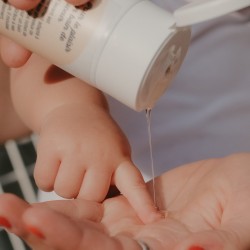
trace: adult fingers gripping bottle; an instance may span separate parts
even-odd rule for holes
[[[52,63],[66,71],[105,92],[136,111],[151,108],[158,99],[165,91],[171,81],[180,68],[188,49],[191,34],[189,25],[215,17],[250,5],[250,0],[201,0],[191,3],[172,14],[160,8],[148,0],[95,0],[90,2],[92,6],[89,10],[86,5],[75,7],[62,0],[42,0],[36,8],[30,11],[18,10],[8,4],[6,0],[0,0],[0,33],[16,41],[28,49],[46,58]],[[219,9],[211,3],[223,4],[221,10],[212,15],[214,9]]]

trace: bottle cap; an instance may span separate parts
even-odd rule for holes
[[[250,0],[197,0],[181,7],[174,12],[174,16],[176,20],[176,26],[181,27],[188,26],[215,18],[244,8],[250,6]]]
[[[175,20],[172,14],[166,11],[149,1],[138,1],[117,23],[102,52],[95,71],[94,82],[96,87],[133,109],[139,111],[151,108],[164,92],[178,71],[183,61],[189,46],[191,32],[189,27],[179,28],[175,28]]]
[[[114,29],[103,50],[96,68],[94,81],[97,88],[107,93],[126,105],[137,111],[145,110],[152,107],[159,98],[165,91],[177,73],[184,59],[188,49],[190,40],[190,30],[189,25],[215,18],[246,7],[250,5],[250,0],[196,0],[178,9],[172,14],[162,9],[149,1],[139,1],[123,16]]]

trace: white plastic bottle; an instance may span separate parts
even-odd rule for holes
[[[162,95],[180,67],[188,49],[190,37],[190,28],[186,27],[185,16],[188,24],[195,21],[191,11],[191,22],[186,10],[177,12],[177,17],[180,21],[184,20],[178,28],[176,24],[176,16],[160,8],[148,0],[93,0],[91,9],[77,8],[67,3],[63,0],[44,0],[33,10],[28,12],[16,9],[8,4],[3,0],[0,3],[0,33],[11,38],[30,50],[46,58],[59,67],[110,95],[135,110],[139,111],[153,106],[157,99]],[[229,2],[249,2],[250,0],[223,0]]]
[[[62,0],[42,0],[35,10],[28,12],[19,10],[0,0],[0,29],[1,33],[11,38],[32,51],[46,58],[59,67],[110,95],[132,108],[138,111],[152,106],[165,89],[179,68],[188,48],[190,33],[189,29],[174,29],[175,20],[173,16],[147,0],[93,0],[91,9],[87,10],[76,8]]]

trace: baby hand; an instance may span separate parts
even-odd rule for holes
[[[44,124],[42,125],[37,150],[38,155],[35,170],[35,178],[37,183],[40,188],[46,191],[50,191],[54,190],[57,194],[65,198],[81,198],[100,202],[104,200],[111,185],[116,185],[120,192],[126,197],[137,212],[138,216],[145,222],[149,222],[159,218],[159,216],[149,195],[140,172],[133,164],[130,157],[130,146],[125,136],[107,112],[107,111],[97,106],[89,108],[76,104],[62,106],[56,109],[49,114]]]

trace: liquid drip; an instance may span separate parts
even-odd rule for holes
[[[155,182],[155,174],[154,165],[153,154],[152,141],[151,124],[151,113],[152,109],[148,108],[146,110],[146,115],[148,130],[149,146],[150,153],[151,169],[152,178],[153,192],[153,198],[154,204],[156,208],[158,207],[157,204],[156,199]]]

